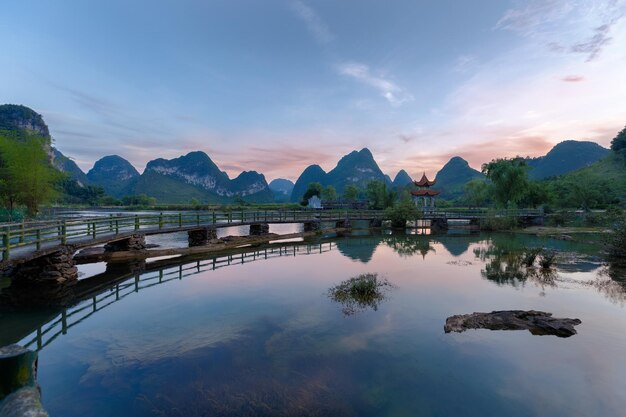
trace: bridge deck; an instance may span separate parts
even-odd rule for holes
[[[64,219],[40,222],[5,224],[0,234],[1,238],[2,263],[19,263],[49,254],[68,244],[81,248],[97,245],[128,237],[136,232],[148,235],[188,231],[204,227],[213,227],[218,228],[248,225],[258,223],[300,223],[312,221],[330,222],[345,220],[362,220],[385,219],[384,211],[366,210],[283,210],[244,211],[209,211],[201,213],[149,214],[126,216],[122,215],[105,217]],[[422,212],[416,220],[431,220],[436,219],[453,220],[467,220],[480,219],[490,216],[543,217],[543,210],[508,210],[496,212],[488,212],[484,210],[431,210]]]

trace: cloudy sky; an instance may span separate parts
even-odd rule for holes
[[[402,167],[415,176],[424,170],[432,176],[452,155],[461,155],[475,167],[497,156],[541,155],[563,139],[594,140],[606,146],[626,122],[626,0],[435,0],[62,0],[6,0],[0,14],[0,102],[27,105],[43,115],[59,148],[87,171],[99,157],[115,153],[127,158],[142,172],[146,162],[157,157],[173,158],[192,150],[203,150],[232,176],[243,170],[259,170],[269,179],[284,177],[295,180],[306,166],[315,162],[330,170],[342,154],[369,146],[383,170],[393,176]]]

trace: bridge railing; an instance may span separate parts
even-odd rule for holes
[[[99,237],[116,235],[136,231],[189,229],[195,227],[230,224],[234,225],[258,222],[282,223],[312,221],[329,221],[341,219],[360,219],[367,220],[382,217],[382,211],[362,210],[243,210],[239,211],[213,211],[189,213],[152,213],[132,215],[121,215],[105,217],[65,219],[35,223],[7,224],[0,232],[1,237],[0,246],[3,262],[10,259],[12,249],[27,247],[33,250],[40,250],[47,244],[67,244],[81,239],[94,240]]]

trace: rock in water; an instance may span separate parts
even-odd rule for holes
[[[463,332],[469,329],[510,330],[528,330],[534,335],[554,335],[558,337],[569,337],[577,333],[574,326],[581,324],[581,320],[577,319],[563,318],[554,318],[551,313],[536,311],[508,310],[510,311],[494,311],[490,313],[475,313],[463,315],[455,315],[447,318],[446,323],[444,327],[445,333],[456,332]]]

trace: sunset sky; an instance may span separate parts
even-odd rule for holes
[[[494,157],[545,154],[554,144],[566,139],[593,140],[605,146],[626,123],[626,0],[541,0],[519,1],[493,0],[422,1],[410,0],[106,0],[11,0],[3,2],[0,18],[0,102],[27,105],[43,115],[59,149],[87,171],[103,155],[120,154],[142,171],[147,161],[160,157],[173,158],[192,150],[203,150],[232,176],[243,170],[258,170],[269,180],[282,176],[294,180],[308,164],[318,163],[327,171],[347,152],[369,146],[383,171],[393,176],[402,167],[415,177],[424,170],[432,176],[453,155],[463,156],[475,168]]]

